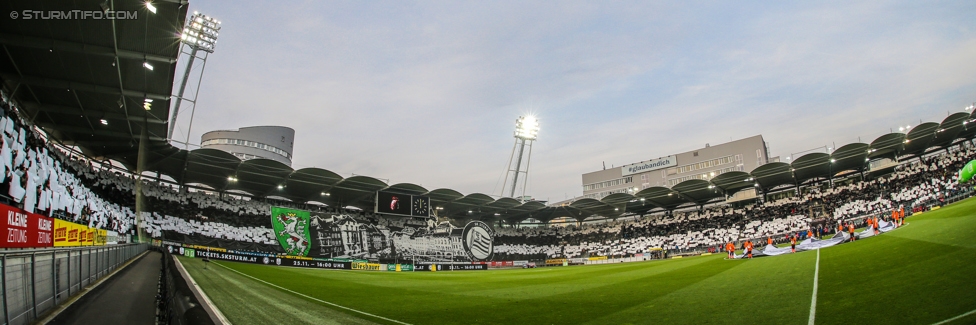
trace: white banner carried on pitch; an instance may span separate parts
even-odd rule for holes
[[[878,230],[881,234],[895,229],[894,223],[885,221],[883,220],[879,220],[879,226]],[[856,234],[857,238],[865,238],[870,237],[875,235],[873,227],[867,227],[866,229]]]
[[[841,233],[829,239],[823,240],[812,238],[805,239],[796,245],[796,251],[802,251],[814,250],[832,246],[845,242],[849,237],[847,233]],[[753,250],[753,257],[764,256],[775,256],[793,252],[790,246],[781,247],[777,247],[773,245],[767,245],[763,250]],[[739,259],[745,257],[745,253],[740,255],[734,255],[734,258]]]

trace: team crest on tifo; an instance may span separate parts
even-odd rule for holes
[[[310,248],[310,216],[308,211],[297,210],[274,207],[272,210],[272,223],[275,236],[287,255],[300,256],[307,256]]]
[[[488,225],[481,221],[470,221],[465,227],[462,234],[462,240],[465,251],[472,260],[477,261],[484,261],[490,259],[493,253],[493,231]]]

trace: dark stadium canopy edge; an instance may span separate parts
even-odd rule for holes
[[[539,202],[523,202],[510,198],[497,199],[481,193],[464,194],[446,188],[430,190],[415,184],[392,184],[367,176],[342,177],[334,172],[319,168],[294,169],[268,159],[241,160],[226,152],[210,149],[183,150],[172,146],[167,139],[171,95],[179,50],[179,34],[187,15],[187,1],[154,1],[157,13],[150,13],[142,1],[109,1],[109,10],[138,13],[135,19],[0,19],[0,42],[4,50],[0,64],[0,79],[7,94],[11,94],[23,118],[44,130],[52,140],[68,146],[76,146],[93,159],[114,159],[133,171],[137,170],[141,133],[146,132],[148,149],[145,170],[167,175],[181,184],[200,184],[218,191],[242,192],[258,197],[281,197],[297,202],[319,202],[335,206],[353,206],[369,211],[373,209],[375,192],[382,190],[404,194],[428,196],[437,214],[460,220],[474,220],[518,222],[530,218],[546,222],[559,218],[571,218],[580,221],[595,217],[614,218],[627,214],[639,214],[718,201],[750,187],[765,191],[833,177],[839,173],[866,171],[870,161],[884,158],[901,159],[918,156],[976,136],[976,112],[962,112],[950,115],[940,123],[923,123],[905,133],[886,134],[869,143],[854,143],[843,146],[831,153],[812,153],[799,157],[791,163],[775,162],[760,166],[750,173],[735,171],[717,175],[708,180],[698,179],[686,180],[670,188],[655,186],[632,193],[615,193],[600,199],[584,198],[563,206],[546,206]],[[0,12],[86,10],[99,11],[103,2],[31,1],[0,1]]]
[[[166,140],[171,93],[179,48],[179,33],[185,21],[187,7],[178,2],[156,1],[156,14],[150,13],[143,1],[107,1],[108,11],[135,13],[127,19],[95,19],[89,18],[45,19],[43,13],[53,11],[103,11],[100,1],[2,1],[0,11],[7,13],[16,12],[19,16],[0,19],[0,42],[5,50],[0,61],[0,75],[5,89],[12,93],[24,118],[47,132],[50,137],[67,145],[78,145],[87,156],[116,159],[134,170],[137,159],[139,137],[144,130],[148,132],[149,146],[157,159],[176,152]],[[151,101],[151,110],[143,108]]]

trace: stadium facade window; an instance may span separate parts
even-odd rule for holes
[[[724,168],[703,173],[699,173],[691,175],[688,175],[668,180],[669,187],[672,187],[677,184],[687,180],[693,179],[697,179],[708,180],[724,173],[734,171],[744,171],[744,165],[740,164],[738,165]]]
[[[292,158],[290,154],[284,150],[274,146],[266,144],[253,141],[244,140],[236,139],[211,139],[204,141],[200,144],[203,146],[218,144],[222,144],[237,145],[251,147],[260,149],[272,152],[283,156],[289,159]],[[247,155],[250,156],[257,157],[252,155]],[[253,159],[252,157],[247,159]]]
[[[633,176],[628,176],[622,178],[603,182],[584,185],[584,191],[586,191],[604,188],[616,186],[624,184],[633,183]]]
[[[247,160],[252,159],[261,158],[261,157],[254,155],[247,154],[243,153],[231,152],[231,154],[237,157],[242,160]]]
[[[732,155],[728,156],[714,159],[691,164],[677,167],[673,169],[676,171],[672,173],[670,168],[668,171],[668,175],[671,175],[687,173],[694,171],[713,167],[733,163],[736,161],[736,156]]]
[[[583,196],[583,198],[586,198],[601,199],[611,194],[620,193],[630,193],[630,188],[628,187],[624,188],[606,191],[600,191],[602,192],[588,194]]]

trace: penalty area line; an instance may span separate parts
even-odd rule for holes
[[[809,317],[808,325],[814,325],[815,323],[816,302],[817,298],[818,284],[819,266],[820,256],[820,250],[818,247],[817,252],[817,258],[816,262],[812,296]]]
[[[236,273],[254,280],[279,289],[305,298],[331,306],[368,316],[403,325],[411,325],[411,324],[361,311],[329,302],[303,294],[277,285],[271,283],[241,272],[228,267],[216,262],[212,262],[215,264]]]
[[[963,318],[971,315],[976,314],[976,309],[975,309],[968,312],[949,319],[944,320],[940,322],[935,323],[932,325],[940,325],[949,323]]]

